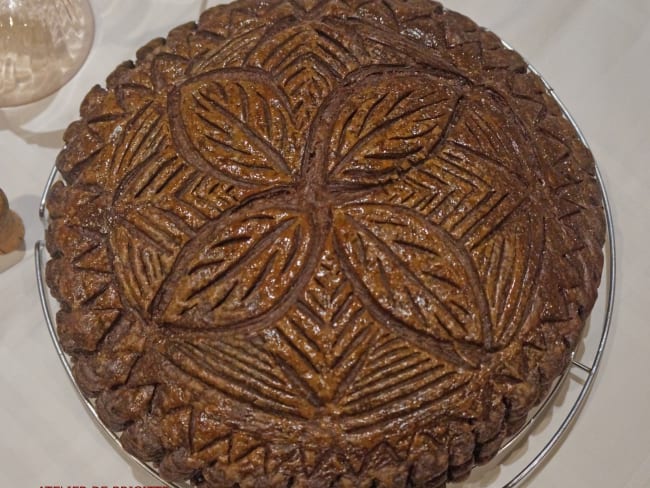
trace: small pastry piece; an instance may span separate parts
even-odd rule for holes
[[[21,218],[14,212],[10,210],[8,201],[4,192],[0,188],[0,254],[7,254],[19,248],[23,240],[25,232]]]

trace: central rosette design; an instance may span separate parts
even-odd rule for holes
[[[442,142],[461,99],[449,80],[423,70],[389,67],[368,67],[349,76],[326,97],[309,125],[297,123],[300,103],[294,105],[266,72],[254,69],[223,69],[193,78],[176,89],[169,97],[170,119],[178,150],[189,163],[222,181],[252,189],[250,198],[205,226],[184,248],[153,303],[154,318],[169,327],[197,330],[213,330],[271,326],[288,311],[311,278],[326,245],[331,246],[341,259],[342,267],[367,309],[382,323],[399,331],[406,338],[456,363],[465,364],[455,351],[442,345],[457,341],[467,345],[490,347],[486,324],[479,311],[487,308],[467,253],[444,231],[405,207],[374,203],[372,195],[393,179],[432,158]]]

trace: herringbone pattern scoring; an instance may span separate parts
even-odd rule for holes
[[[182,26],[139,50],[137,64],[125,63],[85,98],[80,119],[66,131],[66,147],[56,162],[66,181],[55,186],[49,198],[50,213],[48,282],[63,307],[57,318],[62,345],[73,356],[75,376],[85,392],[97,398],[97,411],[131,453],[159,464],[160,473],[172,480],[190,479],[202,486],[439,486],[465,475],[475,463],[489,459],[565,366],[594,300],[601,269],[604,222],[592,158],[543,86],[518,55],[469,20],[427,0],[347,0],[255,2],[244,0],[207,11],[198,23]]]

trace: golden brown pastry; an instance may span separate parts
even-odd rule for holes
[[[23,241],[25,232],[21,218],[9,208],[9,204],[4,192],[0,188],[0,254],[6,254],[18,249],[21,245]]]
[[[81,119],[70,126],[57,165],[64,178],[49,194],[48,283],[62,306],[57,318],[60,342],[73,359],[75,378],[129,452],[154,463],[166,480],[190,480],[201,487],[441,487],[491,458],[567,365],[593,305],[601,273],[605,223],[592,156],[545,87],[520,56],[470,20],[427,0],[242,1],[208,10],[197,24],[183,25],[139,50],[136,62],[120,65],[108,78],[106,88],[94,87],[81,106]]]

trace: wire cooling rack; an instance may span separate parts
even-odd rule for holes
[[[598,299],[586,328],[581,347],[573,354],[571,362],[561,377],[557,379],[547,396],[530,414],[525,424],[507,440],[493,460],[485,465],[473,470],[472,476],[461,486],[471,488],[516,488],[521,486],[551,455],[559,445],[582,410],[596,378],[609,334],[614,306],[616,278],[616,249],[612,213],[605,186],[600,172],[596,167],[596,176],[603,195],[607,233],[604,251],[605,257],[605,266]],[[48,291],[45,281],[45,265],[48,258],[44,240],[39,240],[35,247],[35,261],[38,292],[47,327],[57,354],[80,399],[98,425],[112,440],[118,450],[161,482],[172,488],[189,488],[189,484],[170,483],[160,478],[152,464],[143,462],[124,451],[116,434],[99,419],[93,399],[83,394],[72,374],[70,357],[62,350],[55,325],[53,300]],[[528,65],[529,70],[539,76],[578,134],[585,146],[589,146],[581,130],[553,89],[533,66]],[[53,167],[40,200],[39,216],[45,228],[47,226],[46,200],[52,186],[59,176],[57,170]],[[508,44],[503,43],[508,49],[512,49]],[[554,425],[550,429],[546,422]]]

